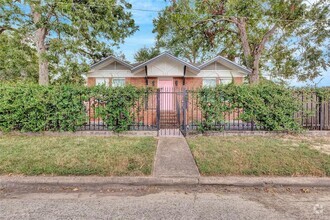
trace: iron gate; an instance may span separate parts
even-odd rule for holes
[[[170,87],[171,88],[159,88],[157,91],[157,124],[158,136],[182,136],[180,135],[186,136],[187,132],[187,113],[187,104],[188,98],[186,89],[182,88],[179,89]]]

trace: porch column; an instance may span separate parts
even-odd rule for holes
[[[186,68],[186,64],[184,67],[183,80],[183,86],[185,86],[185,82]]]
[[[145,67],[145,81],[147,87],[148,85],[148,77],[147,64]]]

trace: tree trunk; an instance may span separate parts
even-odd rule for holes
[[[39,66],[39,84],[42,85],[48,85],[49,83],[48,68],[48,62],[46,56],[46,45],[45,41],[48,30],[44,27],[39,27],[36,31],[35,42],[38,56]],[[35,5],[31,4],[31,10],[33,17],[33,21],[35,25],[39,24],[41,17],[40,11],[39,13],[38,10],[35,10]]]
[[[254,47],[253,54],[252,54],[250,45],[248,39],[246,25],[245,18],[232,18],[232,22],[236,25],[239,31],[239,33],[243,49],[244,56],[245,60],[245,65],[250,68],[252,68],[252,71],[249,76],[249,80],[250,84],[257,84],[259,81],[259,66],[262,52],[263,52],[266,43],[269,39],[275,32],[277,28],[277,24],[276,24],[270,29],[267,32],[263,37],[260,43]]]
[[[48,61],[46,57],[46,44],[45,46],[46,29],[44,28],[40,28],[37,30],[36,37],[36,41],[37,49],[39,64],[39,84],[42,85],[48,85],[49,83],[48,65]]]
[[[248,67],[252,66],[250,65],[251,55],[251,50],[248,39],[246,27],[246,23],[244,19],[245,18],[236,18],[235,20],[234,18],[234,23],[235,23],[239,31],[239,34],[242,45],[244,57],[245,63],[246,66]]]
[[[249,83],[252,84],[257,84],[259,81],[259,70],[260,56],[257,55],[257,57],[254,57],[253,62],[252,72],[250,73],[249,78]]]

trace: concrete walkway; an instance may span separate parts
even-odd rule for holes
[[[160,137],[158,143],[155,160],[153,175],[157,177],[199,177],[199,172],[191,152],[185,138],[181,137]]]

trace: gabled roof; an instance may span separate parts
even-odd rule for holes
[[[106,62],[112,59],[117,62],[125,66],[131,70],[133,67],[133,66],[126,62],[112,55],[109,56],[102,60],[92,65],[91,64],[91,69],[92,69],[100,65],[105,63]]]
[[[235,67],[241,71],[247,74],[250,74],[251,72],[251,70],[247,69],[247,68],[237,64],[237,63],[234,62],[221,56],[218,56],[198,66],[199,69],[202,69],[212,63],[218,61],[222,64],[228,67],[228,66],[230,67],[234,66]]]
[[[197,72],[199,72],[205,67],[212,63],[217,61],[226,66],[230,68],[234,67],[235,68],[246,74],[250,74],[251,70],[247,69],[247,68],[225,58],[221,56],[218,56],[198,66],[196,66],[177,57],[176,57],[168,52],[164,52],[159,55],[147,61],[142,63],[132,64],[132,65],[112,55],[107,57],[104,59],[92,65],[91,64],[91,69],[94,69],[110,60],[113,60],[125,66],[133,72],[140,69],[149,64],[155,61],[164,57],[166,57],[170,59],[178,62]]]
[[[166,57],[176,61],[190,68],[195,71],[200,72],[200,69],[197,67],[179,58],[178,58],[171,54],[167,52],[164,52],[159,55],[145,62],[138,65],[133,68],[132,67],[132,71],[135,71],[161,58]]]

